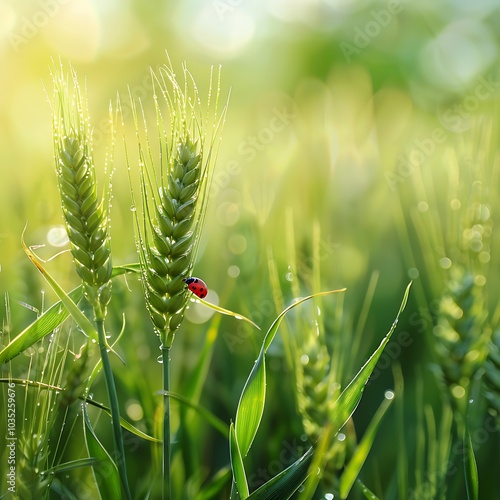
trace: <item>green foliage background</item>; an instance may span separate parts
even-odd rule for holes
[[[0,291],[11,303],[2,309],[4,345],[56,299],[21,250],[21,232],[28,221],[27,244],[46,245],[37,253],[47,259],[64,248],[57,245],[62,219],[52,152],[49,67],[57,60],[70,61],[81,79],[86,79],[100,189],[107,189],[104,166],[109,138],[108,105],[120,97],[129,126],[132,119],[127,95],[144,100],[146,112],[152,109],[149,68],[165,64],[167,51],[174,68],[186,61],[203,94],[207,91],[209,67],[222,65],[222,95],[231,94],[196,271],[218,296],[219,305],[248,316],[266,330],[277,314],[268,264],[272,252],[286,304],[294,298],[294,285],[306,296],[313,288],[313,269],[320,264],[322,289],[348,287],[342,313],[329,303],[326,324],[333,332],[337,314],[344,314],[343,335],[348,335],[358,320],[373,272],[379,277],[359,347],[344,353],[344,384],[350,380],[390,327],[408,280],[415,279],[415,289],[396,333],[394,347],[370,384],[353,420],[361,437],[387,389],[395,387],[389,360],[401,366],[405,386],[404,407],[387,414],[362,473],[363,482],[382,498],[400,498],[397,486],[401,453],[406,456],[409,488],[426,472],[421,453],[425,407],[433,408],[438,428],[447,394],[428,366],[439,361],[432,347],[437,302],[447,290],[448,268],[458,262],[485,279],[482,285],[489,328],[495,330],[499,256],[495,226],[499,196],[498,171],[499,7],[493,2],[464,2],[331,1],[291,2],[203,1],[169,2],[54,0],[0,2],[0,267]],[[117,336],[125,314],[126,330],[118,349],[128,364],[112,359],[123,415],[145,432],[153,433],[154,410],[161,385],[160,353],[136,278],[115,280],[107,328]],[[268,353],[268,402],[261,427],[249,458],[261,475],[250,484],[254,487],[281,470],[270,466],[288,447],[297,448],[304,430],[294,402],[295,379],[286,360],[286,347],[278,336]],[[259,350],[263,333],[244,329],[232,318],[221,318],[212,361],[200,402],[227,423],[233,419],[241,390]],[[112,244],[114,265],[136,262],[129,182],[120,136],[113,161]],[[180,392],[204,344],[211,321],[194,308],[179,333],[172,352],[173,387]],[[485,425],[488,414],[483,400],[471,434],[478,464],[481,498],[495,498],[499,452],[498,431]],[[491,236],[480,250],[463,247],[463,219],[451,217],[450,202],[457,199],[467,208],[477,181],[482,182],[481,202],[488,206]],[[210,476],[229,461],[228,442],[198,419],[199,432],[187,446],[200,455]],[[131,440],[128,459],[132,485],[139,490],[150,463],[149,444]],[[68,292],[79,283],[68,252],[46,265]],[[447,480],[450,498],[466,498],[462,465]],[[10,363],[13,376],[24,378],[35,346]],[[65,453],[78,459],[83,440],[78,428]],[[320,255],[311,255],[314,225],[321,226]],[[105,401],[104,380],[98,380],[93,398]],[[404,423],[405,444],[394,435],[398,420]],[[291,271],[290,247],[296,252],[297,272]],[[135,145],[131,126],[124,134]],[[97,430],[109,421],[102,415]],[[290,241],[291,220],[295,237]]]

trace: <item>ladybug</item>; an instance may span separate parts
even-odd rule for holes
[[[204,281],[198,278],[194,277],[190,277],[182,280],[187,284],[187,288],[194,294],[198,297],[202,299],[207,296],[208,290],[207,286]]]

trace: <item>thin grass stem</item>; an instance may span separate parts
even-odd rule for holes
[[[170,428],[170,355],[170,347],[164,346],[162,347],[163,365],[163,388],[164,392],[163,399],[164,408],[163,431],[163,481],[162,498],[165,500],[171,500],[172,496],[171,495],[172,490],[171,485],[171,451]]]
[[[115,460],[120,476],[125,495],[128,500],[132,500],[127,477],[126,464],[123,437],[120,422],[120,414],[118,400],[114,378],[108,353],[103,319],[96,319],[96,325],[101,357],[105,380],[111,412],[111,418],[115,448],[117,455]]]

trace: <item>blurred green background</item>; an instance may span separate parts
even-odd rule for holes
[[[499,59],[500,7],[494,0],[430,2],[315,0],[142,2],[109,0],[0,0],[0,293],[10,299],[9,318],[3,307],[4,331],[15,335],[36,318],[36,313],[56,300],[21,249],[21,233],[28,222],[25,238],[30,245],[46,245],[38,253],[47,258],[65,248],[59,197],[54,171],[50,100],[52,93],[50,69],[58,58],[71,63],[87,86],[100,188],[107,189],[103,168],[109,143],[108,107],[119,95],[129,127],[131,122],[128,93],[152,106],[149,67],[156,69],[170,58],[175,69],[186,61],[204,97],[208,88],[210,67],[222,65],[221,97],[230,99],[196,271],[208,284],[212,301],[253,318],[265,330],[276,316],[268,262],[272,252],[287,305],[293,298],[294,282],[304,295],[312,290],[312,271],[315,264],[311,246],[315,223],[321,227],[319,263],[323,290],[347,286],[344,306],[345,324],[357,322],[373,272],[379,276],[359,350],[343,353],[350,363],[343,384],[351,378],[390,327],[408,280],[417,279],[417,286],[399,328],[410,333],[412,341],[393,358],[403,366],[410,463],[414,461],[413,435],[417,432],[415,387],[423,380],[423,399],[439,414],[443,395],[426,366],[433,358],[425,338],[432,329],[429,322],[418,323],[417,316],[442,291],[445,279],[433,270],[444,269],[460,238],[447,233],[451,172],[464,172],[465,187],[480,179],[491,190],[486,193],[493,222],[498,191],[494,166],[497,149],[496,101],[500,84]],[[119,347],[128,365],[114,364],[125,416],[150,433],[156,391],[160,389],[161,367],[156,361],[159,351],[136,278],[117,280],[109,330],[118,332],[125,312],[127,329]],[[227,422],[234,417],[240,391],[261,345],[262,333],[248,333],[231,318],[222,318],[202,402]],[[283,345],[277,338],[269,365],[268,402],[261,432],[273,439],[256,441],[251,455],[256,464],[268,464],[281,450],[283,441],[301,440],[301,422],[293,404],[294,379],[286,365]],[[121,136],[115,146],[111,222],[114,265],[136,262],[129,183]],[[178,387],[189,372],[205,339],[210,317],[193,307],[173,347],[173,385]],[[390,447],[395,415],[390,412],[375,443],[378,460],[366,463],[364,479],[383,498],[397,498],[394,485],[397,456]],[[391,369],[384,368],[370,386],[354,418],[360,436],[387,389],[394,386]],[[497,431],[477,447],[483,494],[496,477],[486,464],[499,457]],[[217,434],[200,441],[200,451],[212,472],[228,462],[228,445]],[[497,260],[494,233],[486,255],[477,259],[488,267],[488,312],[495,312]],[[67,291],[79,283],[68,252],[47,265]],[[428,245],[414,218],[430,210]],[[30,352],[11,363],[14,375],[24,376]],[[141,477],[141,457],[148,453],[140,446],[131,459]],[[297,272],[290,271],[292,245],[296,254]],[[465,498],[458,478],[454,498]],[[334,315],[334,305],[325,310]],[[105,399],[104,389],[96,398]]]

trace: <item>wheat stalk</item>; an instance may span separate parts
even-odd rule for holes
[[[84,287],[84,295],[93,308],[94,318],[112,417],[112,425],[117,464],[126,498],[131,498],[127,476],[123,438],[121,428],[118,398],[110,362],[104,324],[107,306],[111,298],[111,285],[112,265],[108,215],[104,198],[100,199],[97,193],[95,168],[92,150],[92,136],[86,102],[82,93],[75,71],[71,68],[72,93],[61,69],[53,74],[55,93],[55,103],[53,117],[53,131],[55,152],[56,170],[63,212],[75,267]]]
[[[226,107],[219,114],[218,105],[220,90],[220,70],[218,75],[214,102],[212,102],[213,73],[211,73],[207,102],[203,108],[195,80],[184,65],[183,70],[184,79],[180,84],[170,66],[164,66],[156,73],[152,73],[159,157],[155,157],[148,133],[148,122],[143,105],[132,104],[138,142],[141,185],[142,222],[136,210],[137,245],[141,266],[142,282],[148,311],[155,331],[161,341],[163,368],[163,498],[172,498],[170,463],[170,350],[176,333],[181,325],[189,297],[184,280],[190,275],[194,265],[208,200],[208,192]],[[164,119],[165,107],[168,119]],[[136,204],[132,188],[133,203]],[[146,138],[141,138],[142,131]]]

